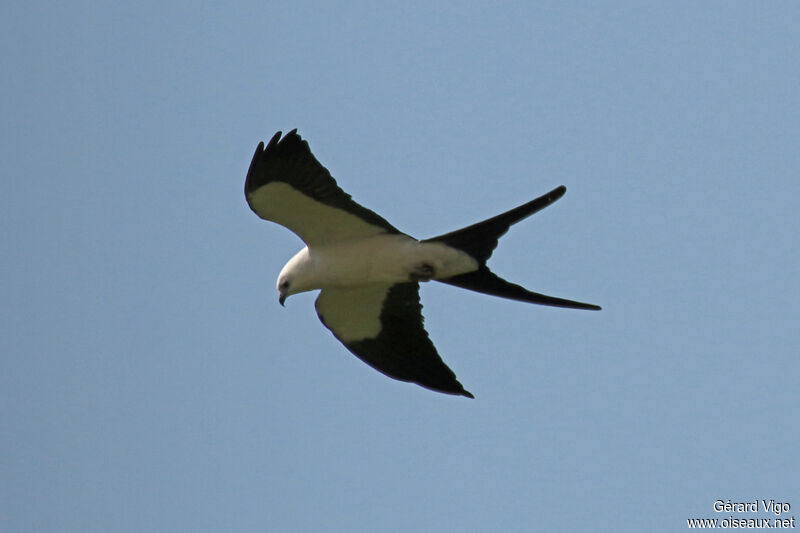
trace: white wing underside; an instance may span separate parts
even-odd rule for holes
[[[393,284],[374,284],[366,286],[342,289],[332,288],[326,288],[321,291],[315,305],[318,314],[323,322],[340,341],[346,344],[357,341],[376,338],[380,333],[382,328],[381,319],[381,312],[387,293]]]
[[[371,236],[387,232],[385,228],[368,223],[363,219],[344,210],[320,202],[297,190],[287,183],[276,181],[258,188],[247,197],[251,207],[261,218],[275,222],[289,229],[300,237],[309,247],[325,245],[335,242]]]

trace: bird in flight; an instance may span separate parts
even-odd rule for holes
[[[424,327],[419,294],[419,283],[432,280],[503,298],[550,306],[599,311],[599,306],[535,293],[504,280],[492,272],[486,264],[501,237],[511,225],[550,205],[564,195],[566,188],[561,186],[542,196],[504,213],[462,229],[429,239],[418,240],[400,231],[379,215],[357,203],[339,187],[327,169],[320,164],[295,129],[282,137],[278,131],[267,144],[258,143],[245,180],[245,195],[250,208],[261,218],[278,223],[297,234],[306,246],[290,259],[279,273],[277,284],[280,305],[292,294],[320,289],[315,305],[319,319],[347,349],[363,361],[391,378],[416,384],[438,392],[473,398],[438,354]]]

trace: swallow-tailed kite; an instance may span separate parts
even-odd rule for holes
[[[281,132],[276,133],[265,147],[263,141],[257,147],[246,177],[245,194],[249,206],[260,217],[287,227],[301,238],[307,245],[286,263],[276,280],[280,305],[290,295],[306,291],[321,289],[315,305],[320,320],[350,351],[366,363],[392,378],[417,384],[438,392],[473,397],[459,382],[451,369],[442,361],[424,328],[419,295],[419,282],[433,280],[495,296],[550,306],[598,310],[598,306],[534,293],[502,279],[490,271],[486,264],[501,237],[511,225],[546,207],[563,196],[566,190],[563,186],[507,212],[465,228],[427,240],[418,240],[398,230],[382,217],[352,200],[312,154],[307,143],[293,130],[281,138]]]

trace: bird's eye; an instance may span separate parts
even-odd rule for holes
[[[288,289],[289,285],[289,282],[287,281],[283,281],[280,285],[280,289],[283,290],[284,290]]]

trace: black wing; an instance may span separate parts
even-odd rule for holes
[[[424,328],[418,283],[400,283],[392,285],[377,285],[348,289],[323,289],[316,302],[316,310],[321,321],[352,353],[371,366],[388,376],[398,380],[412,382],[438,392],[473,397],[459,382],[453,372],[442,360]]]
[[[281,138],[281,132],[276,133],[265,147],[263,142],[258,145],[249,168],[245,184],[245,195],[250,208],[262,218],[281,224],[296,233],[309,245],[319,244],[356,237],[365,237],[380,233],[401,233],[377,214],[353,201],[351,197],[341,189],[325,167],[320,164],[310,151],[308,144],[293,130]]]

